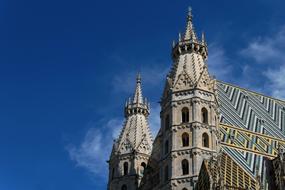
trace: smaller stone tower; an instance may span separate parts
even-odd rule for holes
[[[146,99],[144,99],[142,95],[141,84],[141,79],[140,75],[137,76],[136,87],[135,92],[132,100],[127,101],[125,107],[125,122],[119,138],[115,140],[109,162],[109,175],[108,190],[134,190],[138,189],[148,162],[149,158],[151,154],[153,141],[152,138],[148,123],[148,118],[150,110],[149,104]]]

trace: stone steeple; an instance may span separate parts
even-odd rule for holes
[[[203,33],[200,41],[196,35],[193,24],[193,17],[191,9],[189,9],[185,33],[179,36],[178,42],[173,44],[172,53],[173,65],[171,70],[167,77],[166,83],[161,101],[161,115],[160,143],[161,155],[160,160],[163,160],[159,166],[162,172],[160,180],[161,189],[187,189],[191,190],[195,189],[196,184],[203,160],[210,158],[217,153],[218,132],[217,128],[218,124],[218,106],[215,91],[215,80],[209,75],[206,62],[208,54],[207,45]]]
[[[204,33],[203,33],[200,41],[196,34],[193,24],[193,17],[191,8],[190,8],[187,16],[187,20],[186,29],[183,38],[179,34],[179,39],[177,43],[174,42],[172,50],[173,65],[171,70],[167,78],[168,87],[174,90],[179,90],[179,89],[183,90],[191,88],[197,86],[199,80],[202,76],[200,75],[208,75],[207,65],[204,63],[207,59],[208,55],[208,51]]]
[[[143,104],[143,99],[141,85],[141,77],[139,73],[137,76],[136,83],[136,87],[133,99],[133,103],[136,104]]]
[[[125,108],[125,122],[122,130],[118,139],[114,143],[112,152],[109,163],[110,170],[109,183],[109,189],[112,190],[122,189],[123,185],[127,186],[128,189],[136,189],[139,187],[140,181],[143,175],[143,172],[147,165],[152,149],[153,141],[151,133],[148,122],[148,117],[150,112],[150,108],[149,104],[146,99],[143,98],[141,86],[141,78],[139,74],[137,77],[135,91],[133,97],[129,99],[126,103]]]
[[[125,115],[126,119],[125,124],[117,142],[117,147],[116,151],[120,153],[128,153],[134,151],[141,152],[149,154],[151,153],[152,145],[153,141],[152,138],[147,119],[149,114],[150,110],[149,104],[146,99],[143,98],[141,86],[141,78],[139,73],[136,82],[136,86],[133,98],[126,102],[125,109]]]
[[[192,10],[190,6],[188,10],[187,21],[186,30],[184,36],[184,41],[191,40],[194,42],[197,42],[197,38],[193,25],[192,21],[193,17],[192,14]]]

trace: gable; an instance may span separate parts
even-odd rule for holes
[[[176,91],[184,90],[188,90],[192,88],[193,88],[194,84],[190,77],[186,71],[187,70],[183,70],[178,76],[178,78],[175,84],[174,85],[174,86],[173,90]]]

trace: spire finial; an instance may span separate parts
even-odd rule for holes
[[[192,9],[190,6],[188,9],[187,21],[186,30],[184,36],[184,40],[190,40],[197,41],[196,33],[195,33],[192,21],[193,16],[192,13]]]
[[[136,79],[136,85],[133,101],[133,103],[141,104],[143,103],[143,99],[141,87],[141,77],[140,73],[138,73]]]
[[[202,32],[201,41],[204,46],[205,43],[205,34],[206,33]]]
[[[139,83],[141,82],[141,76],[139,71],[137,74],[136,80],[138,84]]]
[[[125,107],[125,117],[127,117],[133,114],[135,114],[140,113],[146,115],[144,116],[148,116],[149,114],[149,109],[146,98],[143,97],[142,90],[141,77],[140,73],[137,73],[136,80],[136,84],[134,93],[132,98],[130,98],[126,106]]]
[[[192,7],[190,5],[188,8],[188,18],[191,19],[192,19]]]
[[[174,39],[172,43],[172,48],[174,48],[176,44],[175,40]]]

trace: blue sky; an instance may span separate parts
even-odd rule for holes
[[[0,0],[0,156],[0,190],[7,190],[95,190],[106,189],[107,162],[113,139],[117,136],[123,121],[123,108],[125,100],[132,94],[135,82],[135,75],[139,70],[142,74],[144,95],[151,101],[152,111],[150,119],[151,128],[155,134],[159,126],[159,102],[165,77],[172,64],[170,56],[172,40],[179,38],[177,33],[184,31],[188,5],[193,7],[194,23],[198,36],[204,30],[209,47],[209,58],[208,63],[211,73],[219,79],[280,98],[285,98],[285,2],[281,0],[266,0],[214,1],[210,0],[190,1],[145,1],[65,1],[61,0],[37,1]]]

